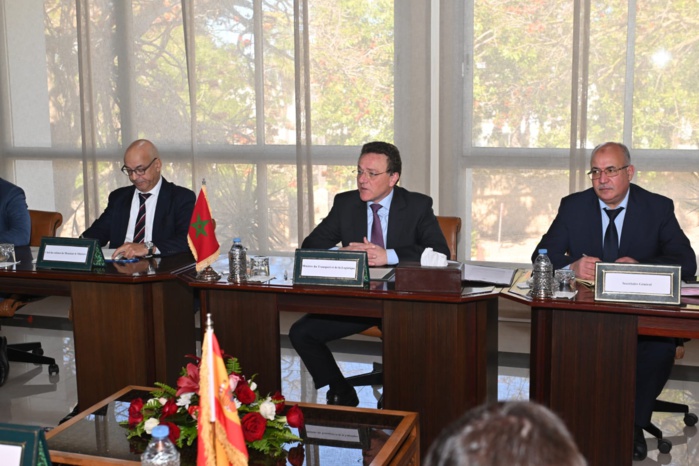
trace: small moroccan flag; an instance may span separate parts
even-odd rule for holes
[[[215,235],[215,225],[213,221],[206,191],[205,181],[202,181],[202,186],[192,214],[188,236],[188,243],[196,262],[196,270],[199,272],[209,266],[219,258],[220,246]]]
[[[206,331],[202,345],[202,356],[200,368],[199,398],[200,402],[197,423],[198,432],[197,447],[197,466],[239,466],[248,464],[248,454],[243,432],[235,401],[232,396],[228,375],[220,348],[214,333],[210,315],[207,315]]]

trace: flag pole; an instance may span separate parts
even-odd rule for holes
[[[216,420],[215,395],[214,378],[213,349],[212,345],[213,321],[210,313],[207,313],[206,328],[207,354],[207,364],[210,369],[208,373],[208,380],[210,415],[210,422],[215,424]]]

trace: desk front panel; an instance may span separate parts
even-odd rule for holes
[[[0,270],[0,292],[40,295],[63,295],[71,298],[79,407],[86,407],[98,402],[122,387],[132,384],[151,385],[157,381],[175,385],[181,367],[186,363],[184,355],[196,352],[193,290],[174,277],[171,273],[184,269],[192,260],[189,254],[133,263],[131,268],[120,268],[115,264],[90,272],[47,270],[37,270],[31,260],[31,253],[28,248],[17,248],[29,255],[13,268]]]
[[[363,290],[325,289],[258,286],[228,286],[195,284],[201,294],[203,329],[206,312],[212,314],[216,334],[221,348],[227,353],[237,357],[246,373],[258,373],[256,380],[262,392],[273,392],[281,387],[279,311],[374,317],[383,319],[384,402],[385,408],[418,412],[421,420],[421,444],[426,448],[445,426],[470,408],[497,397],[497,294],[461,300],[436,294],[431,302],[426,294],[420,294],[416,300],[411,300],[409,293],[375,293]]]

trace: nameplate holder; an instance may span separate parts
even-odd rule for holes
[[[297,249],[295,252],[294,273],[293,281],[295,285],[321,285],[355,287],[363,287],[369,283],[368,260],[366,252],[362,251],[349,251],[314,249]]]
[[[679,305],[681,297],[681,265],[662,265],[627,263],[613,263],[597,262],[595,276],[595,301],[606,301],[636,303],[644,303],[668,305]]]
[[[48,448],[43,429],[40,427],[0,423],[0,463],[7,466],[45,466],[51,464]]]
[[[46,269],[58,269],[84,271],[91,271],[93,267],[105,267],[105,260],[99,243],[97,239],[77,238],[45,237],[42,238],[37,260],[36,267]]]

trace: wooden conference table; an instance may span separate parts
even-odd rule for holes
[[[530,398],[549,407],[563,418],[590,465],[631,465],[632,456],[637,336],[642,335],[694,338],[699,338],[699,311],[680,307],[604,302],[595,302],[593,290],[580,286],[575,300],[528,300],[508,294],[503,295],[532,307],[530,378]]]
[[[274,280],[268,284],[230,284],[223,279],[215,283],[195,282],[194,273],[188,272],[179,276],[200,292],[202,321],[211,312],[217,338],[222,350],[238,358],[246,373],[258,374],[256,380],[262,393],[281,389],[279,311],[382,318],[383,348],[383,384],[384,408],[393,410],[412,411],[419,413],[421,448],[425,451],[443,428],[474,406],[497,399],[497,293],[463,297],[458,294],[395,292],[384,282],[372,282],[370,289],[334,287],[292,286],[289,281]]]
[[[157,258],[126,264],[108,264],[91,272],[37,269],[32,262],[32,253],[29,247],[16,248],[16,257],[20,262],[11,268],[0,268],[0,293],[13,293],[44,296],[59,295],[71,297],[78,401],[81,410],[91,406],[127,385],[137,384],[151,386],[156,380],[174,385],[185,360],[183,355],[196,353],[196,336],[192,290],[176,279],[174,274],[194,265],[190,253],[171,257]],[[59,359],[60,355],[46,354]]]

